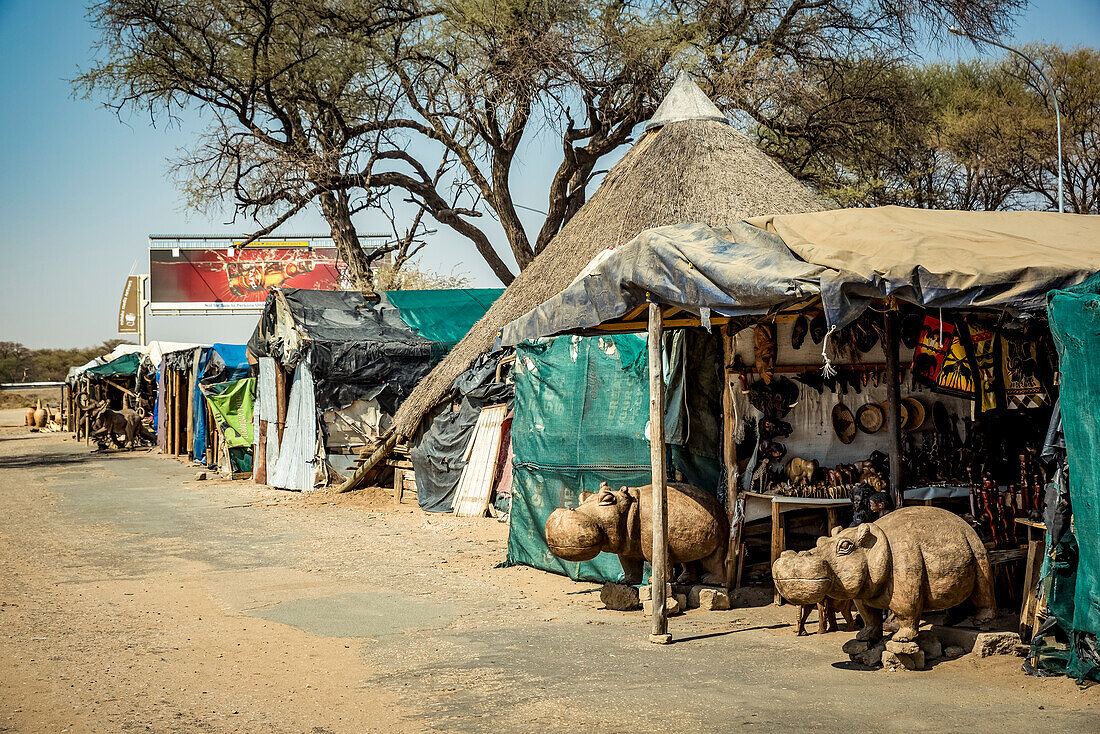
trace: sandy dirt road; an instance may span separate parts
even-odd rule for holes
[[[1081,691],[1069,680],[1025,678],[1016,658],[958,659],[917,674],[850,670],[839,648],[848,634],[794,637],[791,608],[757,607],[718,613],[693,611],[670,622],[677,643],[666,647],[650,645],[643,616],[599,609],[598,588],[525,568],[497,568],[504,559],[507,529],[499,523],[428,515],[375,494],[301,496],[241,482],[193,481],[194,468],[147,453],[96,455],[64,436],[0,427],[0,732],[211,732],[596,731],[792,731],[1095,731],[1100,729],[1096,689]]]

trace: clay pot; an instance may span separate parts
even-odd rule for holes
[[[41,401],[38,401],[36,410],[34,412],[33,417],[35,426],[39,428],[46,428],[47,411],[42,406]]]
[[[25,423],[27,427],[35,427],[35,418],[36,408],[32,407],[28,407],[26,410],[25,419]]]

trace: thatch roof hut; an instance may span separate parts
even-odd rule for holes
[[[760,150],[746,136],[725,122],[724,116],[686,74],[681,74],[639,140],[606,176],[599,188],[537,258],[521,273],[465,337],[411,393],[394,417],[394,428],[399,435],[412,436],[422,419],[451,389],[454,379],[491,347],[502,327],[560,292],[605,248],[624,244],[646,229],[684,222],[699,222],[714,226],[728,226],[752,216],[820,211],[831,207]]]

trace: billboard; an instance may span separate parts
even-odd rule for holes
[[[266,242],[257,246],[210,248],[150,247],[150,301],[155,305],[186,309],[190,306],[196,308],[255,309],[265,301],[268,289],[273,286],[328,290],[335,290],[342,287],[335,248],[307,247],[305,242]]]
[[[118,333],[133,334],[140,334],[139,319],[139,310],[141,306],[141,276],[132,275],[127,278],[120,304],[118,319]]]

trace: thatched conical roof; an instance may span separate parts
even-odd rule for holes
[[[699,222],[714,226],[729,226],[751,216],[811,212],[832,207],[806,188],[735,128],[708,115],[665,109],[666,123],[646,131],[556,237],[515,280],[448,356],[417,386],[395,415],[394,427],[400,435],[411,436],[424,416],[450,391],[455,378],[491,347],[501,328],[565,288],[599,252],[610,246],[620,246],[648,228],[687,222]],[[686,99],[698,101],[695,94],[681,91]]]

